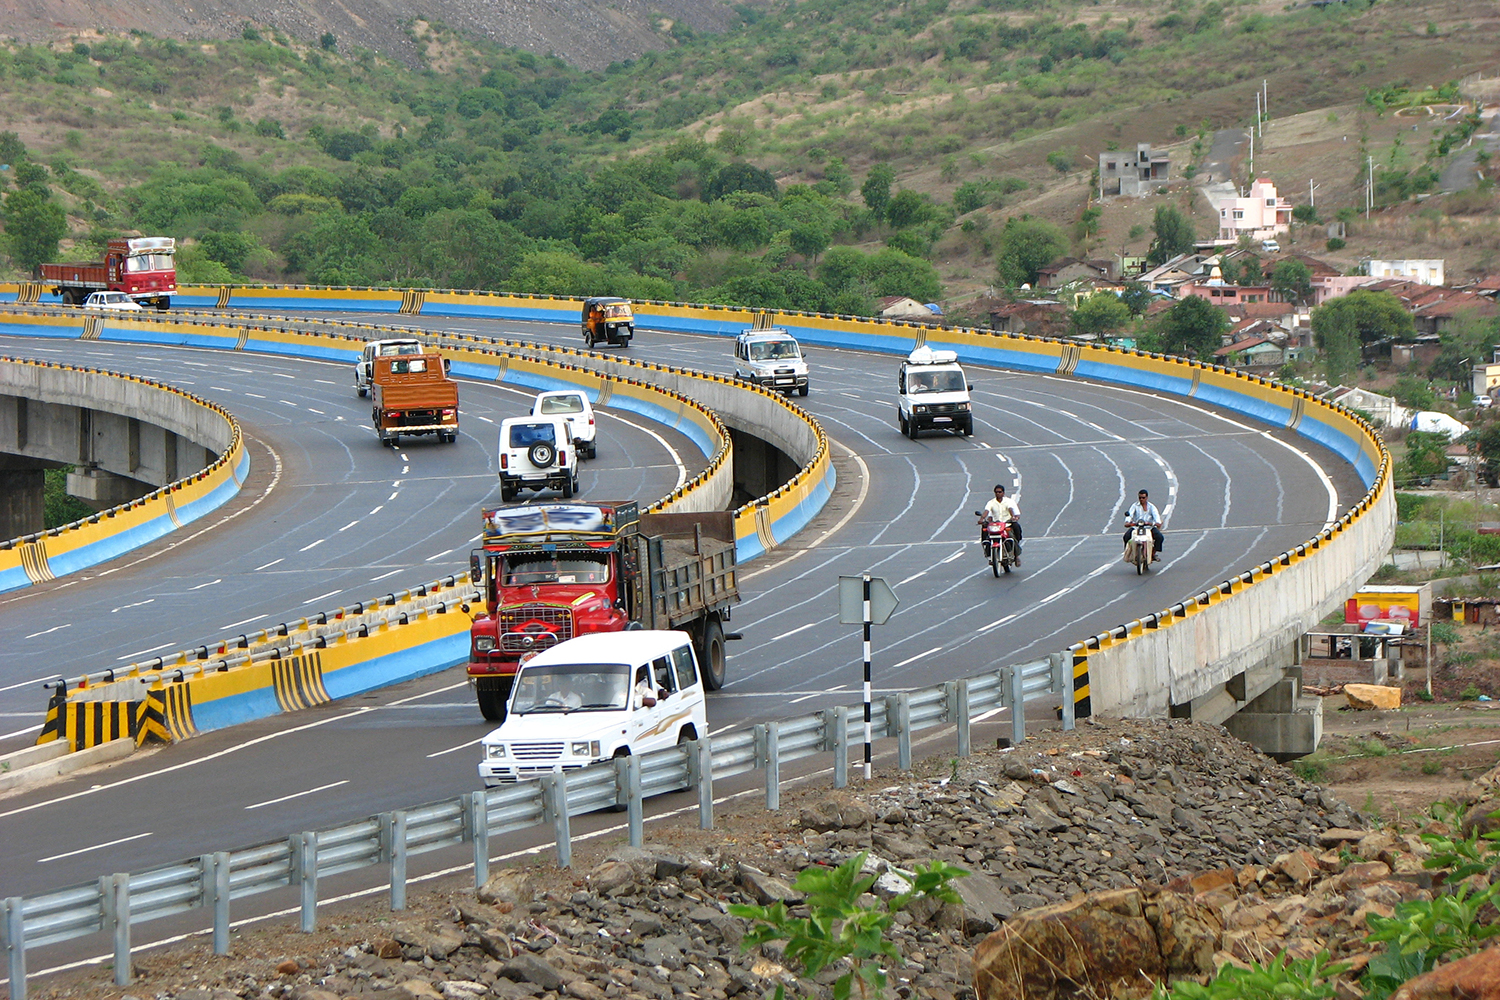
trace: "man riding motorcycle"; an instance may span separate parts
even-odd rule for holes
[[[983,512],[983,523],[994,521],[1003,521],[1009,523],[1012,537],[1015,543],[1014,565],[1019,567],[1021,558],[1022,534],[1018,504],[1016,500],[1006,496],[1005,486],[997,483],[994,488],[994,497],[985,504]]]
[[[1147,490],[1141,489],[1138,493],[1138,501],[1128,509],[1126,516],[1126,530],[1123,537],[1125,544],[1129,545],[1133,527],[1137,525],[1150,525],[1153,541],[1153,562],[1160,561],[1164,538],[1161,526],[1163,522],[1159,511],[1149,500]]]

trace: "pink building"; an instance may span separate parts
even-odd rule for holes
[[[1279,197],[1273,183],[1263,177],[1252,182],[1248,197],[1235,197],[1218,203],[1220,218],[1219,240],[1236,241],[1243,235],[1254,239],[1270,239],[1280,234],[1288,232],[1292,217],[1292,206],[1287,200]]]

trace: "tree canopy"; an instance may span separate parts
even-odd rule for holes
[[[1192,252],[1196,244],[1196,235],[1191,219],[1173,205],[1163,204],[1156,207],[1151,228],[1155,235],[1147,254],[1147,262],[1152,266],[1159,265],[1179,255]]]
[[[1229,327],[1229,319],[1223,310],[1198,296],[1187,296],[1161,315],[1156,327],[1156,333],[1163,353],[1208,359],[1222,344],[1222,337]]]
[[[1067,244],[1062,232],[1055,224],[1028,216],[1012,217],[1008,219],[997,241],[995,251],[999,276],[1002,283],[1014,289],[1024,283],[1035,285],[1040,269],[1052,263],[1065,251]]]

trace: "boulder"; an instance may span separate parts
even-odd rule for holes
[[[1214,970],[1213,957],[1218,948],[1223,929],[1222,921],[1215,909],[1180,894],[1164,892],[1153,897],[1144,908],[1145,916],[1155,930],[1159,952],[1168,974],[1174,976],[1211,974]]]
[[[1401,708],[1401,689],[1382,685],[1358,684],[1346,684],[1343,692],[1350,707],[1359,710],[1385,710]]]
[[[1391,1000],[1500,1000],[1500,947],[1491,947],[1473,955],[1442,965],[1405,983],[1392,995]]]
[[[1138,985],[1144,976],[1159,978],[1165,970],[1154,927],[1145,915],[1145,898],[1139,889],[1129,888],[1104,892],[1018,914],[979,944],[974,960],[974,987],[978,1000],[1055,1000],[1090,992],[1110,996],[1115,984],[1127,981]]]
[[[530,983],[549,991],[559,991],[565,984],[565,978],[557,968],[541,957],[523,952],[505,963],[500,970],[500,975],[512,981]]]
[[[748,865],[740,864],[738,882],[760,905],[769,905],[777,901],[792,903],[800,902],[804,897],[786,882]]]
[[[858,829],[867,827],[874,821],[875,815],[869,806],[851,796],[839,795],[827,797],[812,805],[803,808],[799,814],[799,822],[803,828],[820,832],[843,829]]]
[[[507,904],[513,907],[529,905],[534,900],[536,895],[534,882],[530,874],[524,870],[507,868],[494,873],[475,894],[480,902],[492,905]]]
[[[590,871],[587,876],[587,883],[593,892],[603,895],[612,895],[625,888],[634,886],[636,879],[636,871],[629,862],[610,860],[602,863]]]

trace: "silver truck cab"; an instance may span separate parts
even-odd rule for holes
[[[775,390],[807,396],[809,392],[808,368],[797,341],[784,330],[775,328],[746,330],[737,337],[735,349],[736,365],[736,377]]]
[[[370,390],[374,358],[378,356],[417,355],[424,353],[426,349],[421,341],[413,338],[397,338],[367,342],[362,350],[360,359],[354,363],[354,379],[356,391],[359,397],[367,397]]]
[[[898,425],[902,433],[915,440],[923,429],[946,429],[968,436],[973,435],[973,416],[970,397],[971,386],[957,360],[956,352],[949,350],[936,350],[924,345],[913,350],[901,365],[898,378]]]

